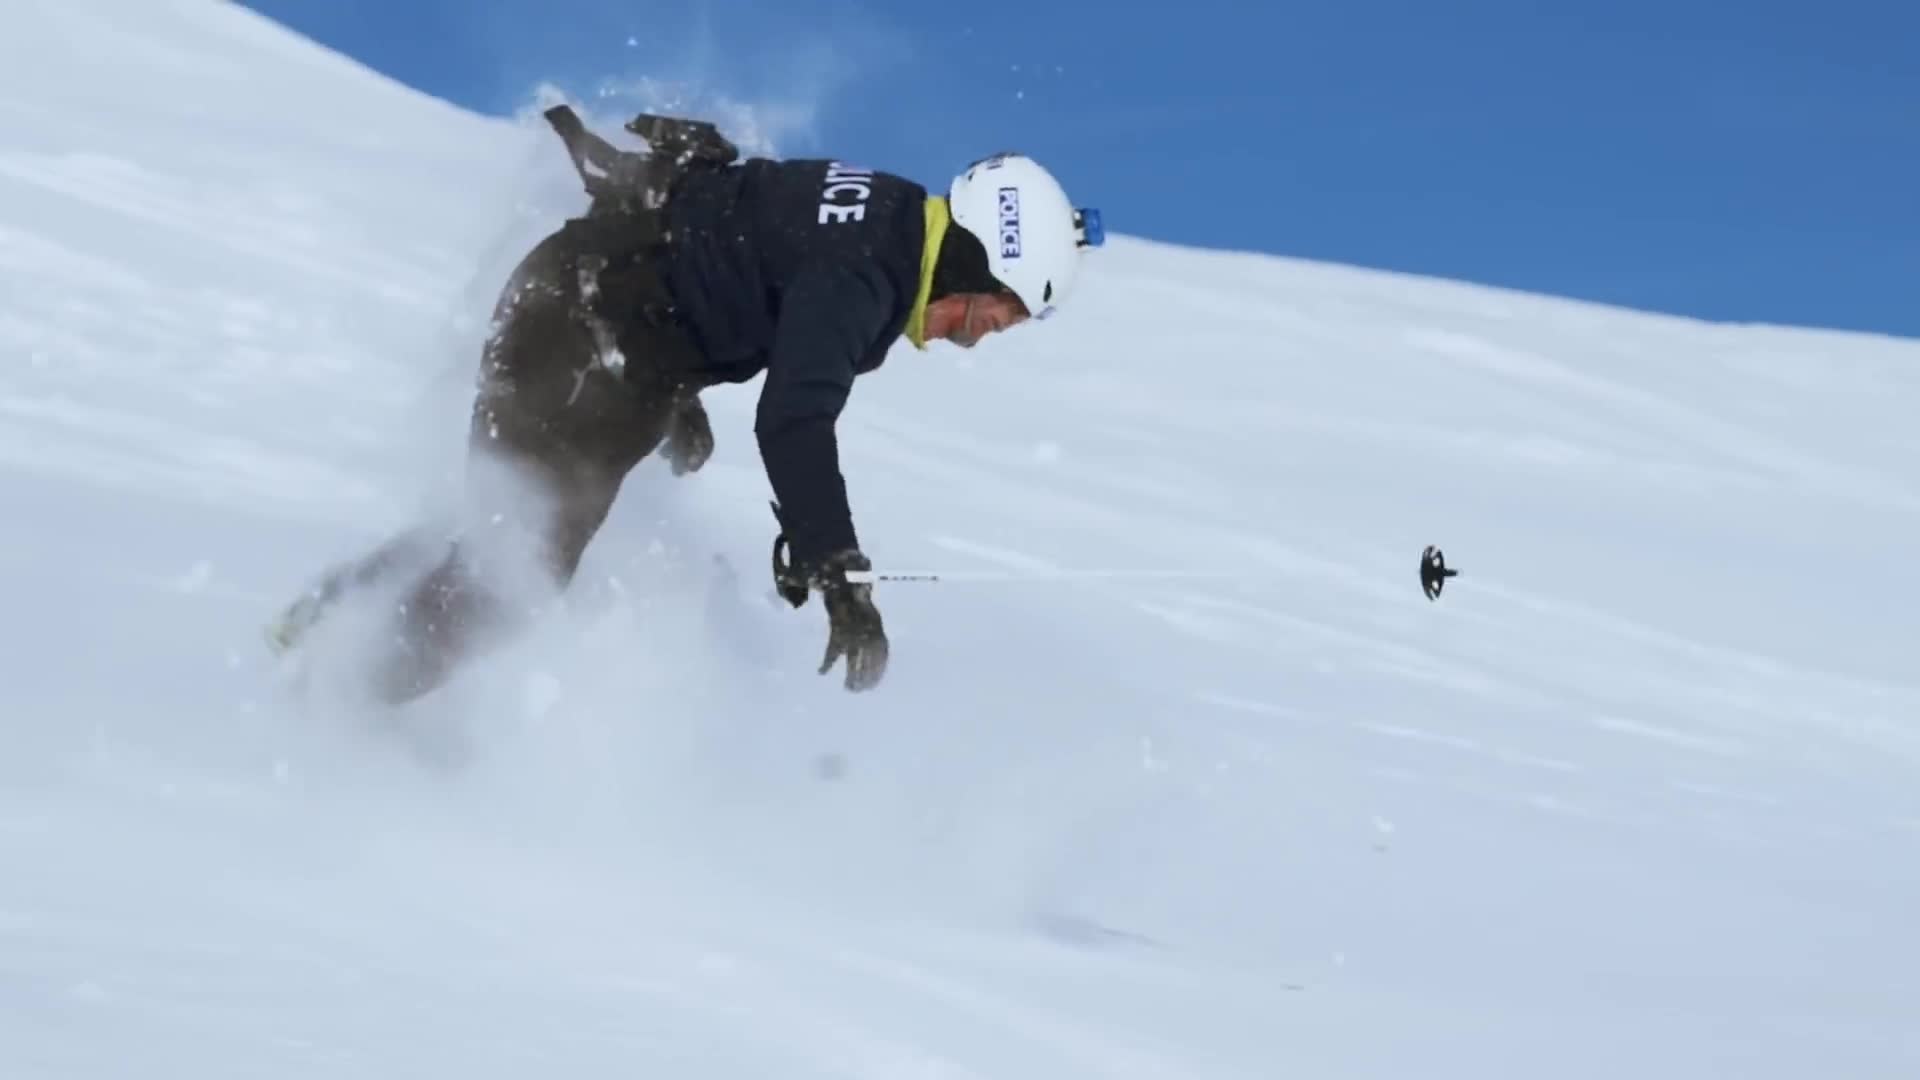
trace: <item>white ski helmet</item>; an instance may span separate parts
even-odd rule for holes
[[[1047,318],[1072,289],[1083,250],[1105,242],[1098,210],[1075,208],[1056,179],[1033,159],[1017,153],[1000,153],[975,162],[951,182],[949,196],[951,220],[977,238],[986,250],[989,272],[1018,296],[1032,318]]]

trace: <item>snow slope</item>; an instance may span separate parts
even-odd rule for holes
[[[856,390],[841,440],[868,551],[892,567],[1009,573],[1007,579],[883,587],[895,662],[881,690],[854,698],[815,674],[824,618],[767,602],[765,482],[749,436],[754,386],[713,393],[719,455],[694,479],[641,467],[568,600],[528,641],[391,724],[298,695],[261,649],[261,624],[326,561],[354,554],[433,503],[454,465],[481,325],[507,266],[580,201],[563,153],[545,128],[477,118],[403,90],[228,4],[60,0],[12,11],[0,54],[0,568],[0,1077],[1375,1077],[1920,1076],[1920,685],[1910,661],[1920,518],[1920,343],[1780,328],[1720,326],[1395,275],[1115,239],[1072,312],[966,354],[905,348]],[[1464,572],[1437,605],[1418,595],[1415,559],[1436,542]]]

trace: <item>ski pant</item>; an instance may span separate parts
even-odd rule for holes
[[[404,594],[396,609],[393,646],[373,672],[371,691],[385,702],[400,703],[430,691],[450,677],[462,661],[509,636],[527,616],[492,583],[478,533],[509,529],[531,541],[532,561],[554,589],[568,586],[589,543],[607,516],[627,473],[669,438],[712,441],[696,387],[671,376],[673,358],[689,346],[677,326],[654,330],[622,327],[617,340],[609,324],[591,312],[595,283],[579,273],[592,258],[567,229],[548,237],[522,260],[499,299],[492,333],[484,350],[468,438],[468,473],[459,529],[452,535],[421,529],[393,539],[358,562],[334,571],[330,589],[377,583],[439,558]]]

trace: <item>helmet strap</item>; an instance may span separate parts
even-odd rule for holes
[[[978,342],[980,336],[973,334],[973,324],[978,298],[977,294],[968,293],[966,300],[966,305],[958,332],[952,336],[955,343],[965,347],[970,347]]]

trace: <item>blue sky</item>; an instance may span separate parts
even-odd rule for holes
[[[1022,148],[1049,163],[1078,202],[1101,207],[1110,230],[1186,244],[1260,251],[1450,277],[1716,319],[1806,324],[1920,336],[1920,2],[1696,0],[1334,0],[1308,5],[1192,0],[1176,3],[882,3],[875,0],[246,0],[249,6],[416,88],[487,113],[513,113],[545,81],[582,96],[648,76],[683,88],[697,108],[724,100],[774,109],[794,122],[776,135],[783,156],[841,156],[937,185],[965,161],[1001,148]]]

